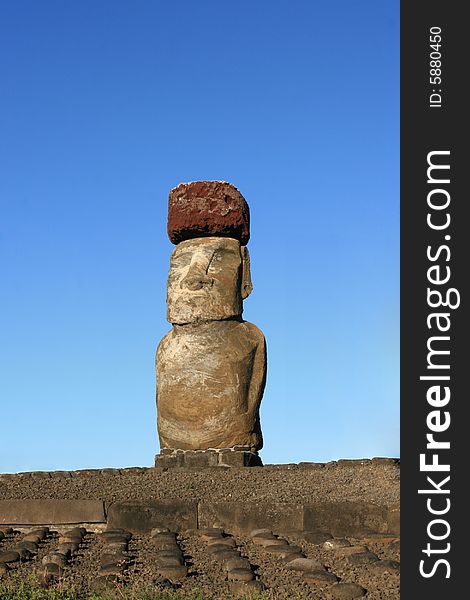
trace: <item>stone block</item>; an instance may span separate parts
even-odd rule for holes
[[[262,466],[262,461],[258,454],[252,452],[240,451],[234,451],[236,450],[220,453],[219,458],[219,465],[225,466],[238,467],[247,467]]]
[[[197,507],[197,501],[160,500],[136,501],[119,501],[110,505],[107,512],[108,516],[108,528],[113,529],[121,528],[133,532],[146,532],[158,527],[166,527],[173,531],[182,531],[190,529],[196,529],[198,524]]]
[[[376,533],[396,534],[399,517],[399,507],[380,506],[364,502],[317,502],[304,505],[303,526],[304,531],[327,531],[335,536],[360,537]]]
[[[218,451],[213,449],[203,450],[176,450],[155,456],[155,466],[163,468],[197,468],[220,467],[245,467],[262,466],[262,462],[258,454],[248,451],[236,451],[228,448]]]
[[[387,517],[388,529],[387,533],[398,536],[400,535],[400,507],[398,504],[388,507],[387,513]]]
[[[0,524],[17,525],[66,524],[89,523],[102,523],[106,521],[103,501],[99,500],[58,500],[49,499],[45,500],[4,500],[0,501]]]
[[[155,466],[160,467],[165,469],[179,467],[183,466],[183,456],[180,454],[157,454],[155,457]]]
[[[218,453],[212,451],[208,451],[194,452],[188,451],[184,456],[184,466],[188,468],[204,468],[218,465]]]
[[[266,501],[262,503],[250,502],[220,502],[200,501],[199,506],[199,528],[220,527],[234,534],[248,534],[255,529],[262,528],[269,528],[277,533],[281,533],[287,530],[294,530],[301,531],[303,526],[303,506],[289,503],[278,503]]]

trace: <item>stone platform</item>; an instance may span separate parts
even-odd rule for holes
[[[329,463],[308,463],[243,467],[244,462],[251,453],[243,449],[208,453],[163,453],[158,456],[158,467],[0,474],[0,526],[12,526],[19,530],[36,526],[85,527],[91,531],[118,528],[144,533],[162,525],[176,531],[213,527],[221,527],[236,534],[245,534],[256,528],[265,528],[282,533],[295,531],[302,535],[312,532],[325,532],[337,536],[399,535],[399,460],[384,458],[336,461]],[[179,461],[184,456],[183,466],[168,468],[162,465],[166,459]],[[217,466],[201,466],[209,455]],[[228,466],[230,460],[240,466]]]
[[[264,589],[272,600],[292,598],[349,599],[366,595],[368,600],[399,600],[399,460],[384,458],[245,467],[228,465],[227,458],[244,464],[246,449],[212,453],[218,460],[216,466],[188,466],[198,453],[185,455],[183,466],[169,468],[165,466],[0,474],[0,597],[6,597],[19,581],[37,578],[40,585],[51,585],[61,589],[68,585],[83,591],[83,596],[105,589],[124,597],[139,597],[149,591],[167,592],[176,589],[181,600],[194,600],[195,594],[203,592],[204,600],[236,599]],[[160,459],[175,458],[172,454],[161,454]]]
[[[251,451],[249,446],[236,446],[232,448],[200,450],[186,450],[163,448],[160,453],[155,456],[155,466],[165,468],[194,468],[217,467],[258,467],[263,465],[258,453]]]

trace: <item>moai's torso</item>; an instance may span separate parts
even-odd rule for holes
[[[201,324],[194,326],[176,326],[161,341],[157,351],[157,384],[158,426],[162,447],[187,449],[228,448],[239,444],[261,449],[262,441],[258,411],[259,402],[265,382],[265,342],[262,332],[252,323],[231,320]]]

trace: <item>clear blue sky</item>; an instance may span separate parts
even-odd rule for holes
[[[268,379],[260,416],[266,445],[261,454],[265,462],[323,461],[349,457],[399,456],[399,0],[254,0],[222,1],[18,0],[0,2],[0,250],[1,272],[0,319],[0,472],[151,465],[158,448],[156,429],[154,354],[159,341],[170,327],[165,318],[165,291],[171,245],[166,235],[167,192],[181,181],[226,179],[238,187],[250,205],[253,293],[245,302],[244,318],[262,329],[268,342]]]

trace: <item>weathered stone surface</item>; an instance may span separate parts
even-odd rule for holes
[[[199,506],[199,523],[201,527],[221,527],[235,534],[246,534],[256,528],[265,527],[278,532],[295,529],[302,530],[303,506],[289,503],[279,503],[266,501],[261,504],[256,502],[218,502],[200,501]]]
[[[294,560],[287,563],[286,565],[288,569],[299,571],[307,571],[309,572],[317,570],[323,570],[324,567],[319,561],[307,558],[299,558]]]
[[[82,541],[82,537],[80,536],[75,535],[72,535],[68,536],[60,536],[58,541],[60,542],[58,543],[68,543],[77,544],[79,545]]]
[[[165,527],[156,527],[151,530],[151,537],[160,536],[158,535],[165,534],[171,534],[169,528]]]
[[[155,457],[155,467],[161,468],[166,470],[171,468],[182,467],[184,466],[183,456],[174,454],[170,455],[164,454],[164,455],[158,453]]]
[[[304,572],[303,577],[306,582],[317,585],[326,585],[334,583],[338,581],[338,577],[332,573],[324,570],[318,570],[316,571]]]
[[[318,545],[323,543],[328,540],[332,538],[331,534],[326,532],[308,531],[302,532],[302,538],[307,542]]]
[[[65,536],[69,535],[72,536],[79,536],[83,538],[83,537],[87,532],[86,528],[82,527],[74,527],[70,529],[69,529],[62,534]]]
[[[288,544],[282,545],[270,545],[265,547],[265,551],[269,554],[275,555],[281,558],[285,558],[290,555],[295,554],[301,554],[301,549],[297,546],[292,546]]]
[[[172,581],[181,579],[187,576],[187,567],[182,565],[170,565],[166,566],[158,567],[158,571],[161,576],[171,580]]]
[[[242,300],[248,296],[252,289],[248,248],[240,245],[238,241],[228,238],[216,238],[212,237],[189,240],[178,245],[171,255],[167,289],[167,320],[173,324],[185,324],[211,320],[219,320],[240,317],[243,311]]]
[[[229,448],[237,444],[246,444],[258,450],[262,447],[262,437],[259,419],[259,408],[265,384],[266,372],[266,353],[264,337],[258,328],[251,323],[230,320],[226,321],[213,321],[196,325],[175,326],[162,340],[157,350],[157,392],[158,426],[160,445],[186,449]]]
[[[20,548],[24,548],[30,552],[32,554],[36,554],[38,550],[38,546],[36,543],[29,541],[22,540],[18,545],[17,547]]]
[[[33,535],[37,535],[41,537],[42,539],[46,537],[50,530],[48,526],[43,526],[39,527],[36,527],[31,530],[30,530],[29,534]]]
[[[19,545],[13,548],[13,550],[19,554],[21,560],[28,560],[32,557],[32,553],[27,549]]]
[[[257,453],[249,451],[231,451],[219,454],[219,466],[240,467],[253,467],[262,466],[262,462],[261,459]]]
[[[153,546],[158,550],[171,550],[179,547],[178,546],[175,540],[171,541],[160,540],[158,541],[154,541]]]
[[[323,548],[324,548],[328,550],[338,550],[336,549],[351,547],[351,543],[347,539],[343,538],[333,538],[326,540],[323,544]]]
[[[387,529],[387,533],[388,533],[400,536],[400,505],[393,505],[388,507],[386,515]]]
[[[379,560],[375,553],[368,551],[360,552],[351,554],[347,559],[350,564],[355,565],[361,565],[370,564],[375,562]]]
[[[384,559],[386,560],[379,560],[372,563],[372,565],[375,569],[387,571],[396,571],[400,569],[400,563],[396,561],[392,560]]]
[[[249,467],[262,466],[262,462],[257,452],[245,451],[235,451],[231,449],[181,450],[173,450],[171,454],[167,453],[155,455],[155,466],[168,469],[176,467],[187,468],[191,469],[195,468],[199,469],[218,466],[225,467]]]
[[[264,546],[267,548],[271,548],[275,546],[283,546],[288,545],[288,541],[283,538],[279,538],[274,536],[272,540],[269,536],[266,538],[258,538],[258,540],[266,540],[266,543],[264,543],[258,544]]]
[[[336,549],[336,553],[338,556],[342,556],[346,557],[350,555],[369,551],[367,547],[363,545],[352,545],[350,546],[346,546],[340,547]]]
[[[319,502],[304,505],[304,530],[326,530],[337,536],[344,536],[359,537],[374,533],[399,534],[399,507],[381,506],[365,502]]]
[[[224,549],[220,548],[215,551],[209,551],[208,553],[214,562],[219,562],[223,564],[227,561],[233,558],[240,558],[240,552],[235,549],[226,548]]]
[[[229,581],[250,581],[254,579],[254,573],[248,568],[236,568],[230,571],[229,570],[227,577]]]
[[[107,535],[106,536],[106,532],[104,532],[101,536],[105,543],[109,544],[116,543],[126,543],[131,539],[131,535],[127,535],[123,533],[115,533]]]
[[[0,500],[0,523],[14,525],[57,524],[88,523],[98,523],[105,522],[105,516],[103,502],[99,500]]]
[[[206,540],[213,537],[219,537],[224,535],[224,529],[219,527],[201,527],[196,530],[196,531],[201,537],[201,539]]]
[[[266,528],[257,528],[252,530],[249,534],[252,538],[259,536],[264,536],[267,534],[273,536],[273,532],[270,529]]]
[[[78,551],[79,547],[79,543],[71,542],[63,542],[65,543],[61,543],[58,545],[58,549],[61,553],[65,554],[68,552],[68,553],[73,554]]]
[[[157,556],[157,564],[162,567],[173,566],[178,566],[182,565],[184,561],[180,555],[167,553],[167,555],[161,555]]]
[[[54,563],[57,564],[62,567],[65,566],[67,561],[65,556],[61,553],[57,552],[52,552],[44,556],[42,560],[42,564],[46,565],[50,563]]]
[[[176,244],[188,239],[209,236],[216,236],[231,237],[238,240],[245,246],[248,242],[250,234],[249,230],[250,218],[248,205],[238,189],[230,183],[222,181],[198,181],[180,184],[171,190],[169,196],[168,221],[168,234],[172,243]]]
[[[63,574],[63,568],[58,564],[54,562],[49,562],[44,565],[44,574],[47,575],[52,575],[58,577]]]
[[[0,530],[4,535],[11,535],[9,534],[13,533],[13,529],[10,527],[1,527]]]
[[[108,514],[108,525],[110,528],[121,527],[132,532],[144,532],[151,531],[154,527],[164,526],[169,527],[174,531],[179,531],[197,528],[198,521],[197,514],[197,503],[188,501],[187,502],[159,500],[137,501],[123,501],[114,503],[109,507]]]
[[[126,554],[120,553],[103,553],[100,558],[100,564],[103,566],[113,564],[123,565],[127,562],[128,558]]]
[[[35,544],[38,544],[43,538],[44,540],[45,535],[41,537],[40,535],[30,533],[29,535],[24,536],[22,541],[25,542],[31,542]]]
[[[290,548],[288,549],[287,549],[283,552],[281,552],[276,555],[279,560],[284,563],[288,563],[299,558],[305,558],[305,556],[302,552],[293,550]]]
[[[69,559],[72,553],[70,548],[69,547],[65,547],[65,545],[61,544],[59,544],[56,551],[61,554],[67,559]]]
[[[234,557],[231,557],[224,561],[223,566],[224,570],[228,572],[239,568],[246,569],[250,569],[250,563],[248,559],[240,557]]]
[[[184,460],[183,461],[183,466],[190,468],[204,468],[218,465],[218,457],[217,453],[211,452],[189,452],[182,455]]]
[[[176,542],[176,533],[168,530],[164,531],[157,531],[161,528],[154,528],[151,532],[151,536],[154,543],[163,542]]]
[[[224,539],[222,534],[220,533],[208,534],[210,533],[205,533],[201,535],[201,539],[206,542],[216,540],[220,540]]]
[[[124,552],[128,550],[128,542],[126,541],[122,542],[115,541],[111,541],[106,544],[106,548],[108,551],[115,552]]]
[[[13,551],[12,550],[8,551],[0,552],[0,564],[5,563],[16,562],[20,560],[20,555],[17,551]]]
[[[399,538],[393,535],[386,535],[386,536],[379,534],[374,534],[376,535],[371,535],[363,537],[362,541],[367,544],[369,543],[388,544],[392,545],[397,542],[399,542]]]
[[[259,535],[252,538],[253,543],[258,546],[262,546],[263,547],[271,545],[273,543],[275,543],[277,538],[272,534],[268,534],[264,535]]]
[[[99,573],[101,575],[114,575],[118,576],[122,574],[123,572],[123,565],[119,563],[108,563],[108,564],[100,566]]]
[[[159,556],[177,556],[182,557],[183,553],[179,547],[178,544],[174,543],[173,545],[168,547],[162,548],[156,551],[156,555]]]
[[[214,538],[210,540],[207,541],[208,547],[210,547],[214,545],[222,545],[233,548],[236,547],[236,543],[233,537],[221,537],[219,538]]]
[[[231,552],[234,547],[235,546],[227,546],[226,544],[220,543],[214,543],[212,544],[207,546],[207,553],[210,554],[215,554],[221,551],[230,550]]]

